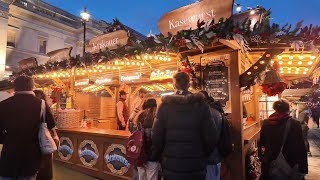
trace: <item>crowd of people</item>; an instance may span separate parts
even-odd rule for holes
[[[128,108],[125,102],[127,93],[123,90],[119,92],[120,100],[116,105],[118,130],[128,130],[132,133],[138,130],[143,131],[143,150],[145,157],[144,165],[135,165],[133,179],[146,180],[157,180],[160,176],[167,180],[220,180],[221,163],[225,157],[223,150],[218,148],[222,135],[226,133],[223,127],[224,117],[223,109],[220,103],[209,96],[204,90],[194,94],[188,91],[190,84],[189,75],[183,72],[178,72],[173,78],[174,94],[161,97],[161,104],[157,104],[156,98],[147,95],[147,91],[143,89],[139,91],[138,99],[133,103],[133,113],[129,116]],[[52,154],[42,155],[39,147],[38,132],[41,121],[40,114],[41,99],[46,100],[46,95],[41,91],[33,91],[33,80],[26,76],[20,76],[14,80],[14,95],[0,101],[0,142],[3,146],[0,159],[0,180],[12,180],[16,179],[31,180],[47,180],[52,179]],[[291,111],[288,101],[280,100],[273,104],[274,113],[267,119],[263,121],[259,143],[259,157],[262,163],[262,174],[260,179],[266,180],[273,179],[277,176],[285,176],[274,169],[280,169],[286,164],[292,174],[297,175],[287,179],[303,179],[308,172],[307,152],[310,152],[307,139],[308,125],[310,114],[306,107],[297,110],[292,106]],[[52,130],[52,135],[58,144],[58,139],[55,130],[55,123],[50,109],[47,104],[45,117],[48,129]]]

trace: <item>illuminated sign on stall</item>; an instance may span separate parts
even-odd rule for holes
[[[89,85],[89,79],[84,79],[76,81],[75,82],[75,86],[82,86]]]
[[[139,75],[135,75],[127,76],[129,75],[125,76],[121,76],[120,78],[120,81],[131,81],[140,80],[141,76],[140,73]]]
[[[105,77],[107,78],[103,78],[97,79],[95,80],[95,84],[103,85],[106,84],[110,84],[112,82],[112,78],[109,78]]]
[[[168,70],[162,71],[158,70],[157,72],[152,72],[150,76],[150,80],[159,80],[168,79],[172,79],[174,74],[178,72],[175,70],[171,71],[173,70]]]

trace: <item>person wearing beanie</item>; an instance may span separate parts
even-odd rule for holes
[[[16,179],[35,180],[40,167],[42,157],[38,137],[38,133],[41,122],[40,114],[41,110],[41,100],[35,96],[32,90],[34,86],[33,78],[26,76],[19,76],[14,81],[14,87],[15,95],[1,102],[0,103],[0,131],[5,132],[5,136],[0,139],[0,143],[3,143],[3,147],[0,159],[0,179]]]
[[[116,105],[116,109],[117,119],[118,130],[125,130],[127,123],[127,122],[129,118],[128,108],[126,102],[127,94],[124,90],[120,90],[119,92],[119,96],[120,96],[119,100]]]
[[[271,164],[277,157],[279,155],[282,144],[284,143],[283,150],[282,152],[287,162],[292,168],[298,165],[298,169],[301,174],[308,174],[307,152],[305,148],[301,127],[300,123],[289,115],[290,110],[290,106],[288,102],[284,100],[281,100],[274,102],[273,107],[276,113],[271,114],[268,119],[264,120],[261,130],[260,135],[260,140],[258,144],[259,148],[259,157],[262,163],[261,173],[262,172],[260,179],[263,180],[268,180],[272,179],[270,172]],[[287,136],[285,140],[284,139],[287,124],[288,122],[290,126],[287,131]]]
[[[175,94],[162,97],[162,102],[159,107],[152,129],[152,152],[150,161],[161,161],[161,163],[164,179],[185,180],[204,180],[206,176],[206,160],[215,148],[217,142],[218,134],[214,122],[211,118],[209,107],[205,102],[205,97],[202,93],[193,94],[189,91],[190,81],[189,75],[183,72],[179,72],[173,76],[173,85],[175,89]]]

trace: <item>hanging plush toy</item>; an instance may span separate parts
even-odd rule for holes
[[[276,61],[273,66],[274,67],[270,67],[270,70],[266,72],[265,77],[265,79],[262,85],[262,92],[266,94],[268,96],[274,96],[283,92],[286,88],[286,83],[285,83],[281,80],[280,76],[277,71],[279,69],[279,65]]]

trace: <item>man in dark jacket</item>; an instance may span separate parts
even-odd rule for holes
[[[162,99],[162,103],[159,108],[153,127],[153,133],[152,137],[153,149],[151,160],[158,161],[161,159],[162,167],[165,180],[204,180],[206,175],[206,160],[214,148],[217,140],[217,134],[215,125],[213,120],[211,119],[209,107],[205,102],[203,94],[193,94],[188,91],[189,85],[189,76],[183,72],[179,72],[174,77],[174,86],[176,90],[176,95],[164,96]]]
[[[220,175],[221,163],[223,158],[218,149],[218,147],[215,147],[209,158],[207,160],[207,171],[206,180],[220,180]],[[219,138],[220,136],[222,128],[222,124],[223,118],[222,120],[222,115],[224,112],[222,105],[219,101],[215,101],[212,97],[210,97],[206,91],[200,91],[205,97],[207,104],[209,105],[212,118],[210,119],[214,120],[215,126],[216,124],[217,131],[215,131],[219,134]]]
[[[5,132],[5,135],[1,142],[3,142],[3,148],[0,159],[0,179],[14,179],[35,180],[37,172],[39,169],[41,161],[41,155],[38,137],[38,133],[41,121],[40,118],[41,104],[41,100],[35,97],[32,91],[33,85],[33,81],[30,77],[20,76],[14,82],[15,95],[1,102],[0,103],[0,131]],[[47,122],[48,128],[54,128],[54,122]]]

